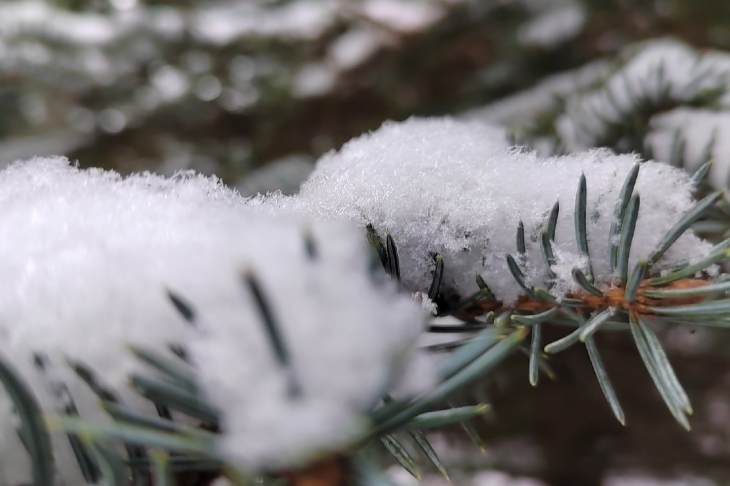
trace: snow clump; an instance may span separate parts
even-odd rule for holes
[[[43,355],[49,369],[66,384],[84,419],[103,420],[97,399],[64,364],[67,357],[86,364],[129,405],[154,414],[152,407],[128,390],[128,373],[142,370],[126,348],[129,344],[164,353],[172,343],[187,348],[204,394],[221,413],[222,434],[219,446],[224,456],[248,469],[289,467],[353,441],[366,427],[365,413],[388,387],[403,378],[411,384],[431,382],[429,372],[414,355],[413,344],[422,329],[424,313],[407,295],[397,293],[391,282],[377,280],[370,271],[366,241],[358,228],[336,221],[324,222],[293,214],[265,215],[216,179],[183,172],[169,179],[146,173],[126,177],[98,169],[79,169],[62,158],[38,158],[11,165],[0,173],[0,232],[0,275],[5,285],[0,297],[0,352],[30,385],[45,411],[59,410],[32,358]],[[29,470],[4,393],[0,395],[0,484],[24,482]],[[276,359],[250,288],[245,285],[244,275],[254,275],[274,314],[287,347],[300,391],[296,400],[288,396],[289,376]],[[63,478],[71,484],[83,483],[62,433],[53,438]],[[166,288],[183,297],[196,312],[195,326],[185,321],[167,298]],[[410,364],[421,363],[416,371]]]
[[[544,286],[546,271],[539,238],[554,202],[560,203],[556,242],[558,280],[552,292],[558,297],[577,289],[569,273],[573,267],[585,268],[585,260],[578,251],[574,229],[574,205],[581,173],[587,177],[587,226],[592,264],[598,283],[609,281],[609,232],[618,195],[628,172],[639,160],[635,155],[616,155],[604,150],[593,150],[566,156],[544,158],[535,153],[508,146],[502,130],[474,122],[457,121],[449,118],[413,118],[401,123],[387,122],[377,130],[347,142],[341,149],[324,155],[296,199],[282,199],[278,204],[304,207],[316,215],[347,217],[363,226],[370,224],[382,235],[389,232],[398,246],[402,280],[412,290],[427,290],[432,278],[434,253],[443,255],[445,266],[442,288],[464,297],[476,291],[475,276],[480,273],[500,301],[510,305],[523,293],[507,267],[505,254],[516,254],[515,234],[520,220],[524,224],[527,243],[526,273],[530,284]],[[641,194],[641,210],[633,242],[630,265],[648,256],[663,235],[694,202],[689,178],[682,170],[651,161],[643,162],[635,189]],[[709,246],[690,231],[681,237],[659,262],[660,267],[704,256]]]

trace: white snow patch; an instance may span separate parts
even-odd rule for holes
[[[517,35],[518,39],[523,45],[547,48],[553,48],[577,36],[584,27],[586,20],[586,13],[584,7],[577,3],[570,2],[563,5],[551,6],[519,28]]]
[[[296,199],[280,199],[277,204],[303,207],[318,215],[347,217],[363,225],[371,223],[380,234],[391,233],[398,247],[403,281],[411,290],[426,290],[430,282],[433,268],[432,253],[444,255],[445,267],[443,286],[465,296],[476,291],[475,274],[482,274],[498,298],[508,304],[523,293],[512,277],[505,262],[505,254],[515,254],[515,232],[520,220],[524,222],[528,249],[529,278],[537,282],[544,278],[545,270],[538,239],[553,203],[560,202],[556,245],[564,264],[582,266],[575,242],[573,215],[575,197],[581,172],[587,176],[589,246],[598,283],[608,280],[609,230],[617,197],[626,175],[638,159],[632,155],[614,155],[607,151],[595,150],[562,157],[542,158],[535,154],[508,147],[501,130],[474,122],[462,122],[451,119],[425,119],[413,118],[401,123],[387,122],[377,130],[348,142],[338,151],[324,155]],[[680,170],[656,162],[644,162],[637,183],[642,205],[631,254],[631,263],[648,256],[663,235],[693,203],[688,176]],[[709,246],[690,232],[676,242],[660,263],[665,265],[704,255]],[[566,275],[555,289],[570,289],[573,285]]]
[[[33,352],[44,354],[60,379],[66,380],[85,419],[101,420],[96,400],[63,364],[66,355],[99,370],[100,378],[134,406],[142,406],[126,386],[126,375],[139,366],[124,347],[130,343],[164,352],[170,342],[185,345],[197,366],[203,390],[223,414],[221,450],[232,460],[249,468],[290,466],[353,440],[364,425],[363,413],[388,383],[397,384],[400,376],[421,384],[430,381],[421,359],[411,360],[411,347],[423,326],[423,311],[409,296],[397,294],[392,286],[373,280],[369,269],[368,252],[361,230],[341,222],[319,222],[300,215],[264,212],[212,178],[183,173],[168,179],[147,173],[125,177],[98,169],[79,170],[62,158],[40,158],[14,164],[0,173],[0,232],[0,276],[5,284],[0,297],[0,350],[32,386],[47,411],[54,405],[31,362]],[[271,305],[289,350],[302,395],[295,401],[286,397],[286,376],[269,346],[257,307],[242,280],[242,271],[254,272]],[[27,473],[13,452],[19,450],[10,415],[0,413],[0,469],[6,475]],[[199,317],[197,328],[185,323],[166,298],[165,288],[173,289],[193,306]],[[69,484],[81,483],[72,458],[61,465]],[[307,256],[302,238],[311,233],[319,256],[314,261]],[[67,440],[59,433],[58,448]],[[2,394],[0,410],[7,408]]]
[[[328,56],[330,60],[338,69],[345,70],[353,68],[361,64],[367,60],[384,44],[385,40],[383,34],[370,27],[365,26],[363,27],[353,27],[333,41],[328,50]]]
[[[726,188],[730,182],[730,111],[715,111],[698,109],[680,108],[656,117],[652,120],[650,133],[647,137],[647,144],[651,149],[656,159],[664,161],[670,161],[672,157],[671,151],[675,145],[675,137],[679,136],[680,143],[683,147],[682,158],[685,169],[693,171],[706,161],[707,155],[711,157],[713,164],[708,175],[708,180],[713,187],[720,188]]]
[[[0,37],[5,37],[43,30],[47,35],[78,44],[96,45],[109,43],[132,26],[134,16],[117,14],[113,18],[86,12],[82,15],[65,11],[54,7],[47,2],[35,0],[25,0],[16,2],[4,2],[0,7]]]
[[[239,38],[251,36],[262,37],[281,37],[291,39],[314,39],[320,35],[338,19],[338,2],[330,0],[297,0],[274,7],[263,2],[226,2],[211,6],[201,6],[191,17],[193,32],[203,41],[219,45],[225,45]]]
[[[336,82],[338,73],[335,68],[326,63],[320,62],[314,62],[304,65],[294,76],[292,82],[292,94],[296,97],[302,98],[320,96],[329,92],[334,86]]]
[[[631,113],[639,103],[654,102],[667,98],[679,103],[691,101],[700,95],[718,89],[726,89],[730,70],[730,55],[714,51],[698,52],[682,42],[669,39],[660,39],[634,46],[625,55],[624,63],[597,89],[571,97],[564,113],[557,121],[556,126],[563,142],[568,149],[577,150],[596,146],[608,128],[608,122],[621,122],[627,113]],[[719,99],[719,106],[730,107],[730,94]]]
[[[443,6],[437,2],[421,0],[365,0],[359,7],[363,14],[373,21],[386,26],[397,31],[408,33],[424,30],[442,18],[445,12]]]

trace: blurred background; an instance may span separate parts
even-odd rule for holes
[[[413,115],[455,115],[506,124],[517,141],[548,152],[564,151],[566,144],[546,139],[566,99],[574,90],[593,88],[610,75],[643,40],[674,38],[697,52],[730,50],[730,0],[652,0],[252,0],[242,1],[68,0],[0,0],[0,166],[32,155],[63,154],[85,166],[98,166],[123,172],[149,170],[165,174],[188,169],[216,175],[245,194],[276,190],[295,192],[319,155],[389,119],[403,119]],[[685,329],[666,331],[663,339],[696,407],[692,433],[684,433],[666,412],[629,340],[608,336],[604,356],[628,415],[628,428],[615,424],[580,348],[554,358],[555,379],[533,390],[527,383],[526,360],[517,355],[485,390],[495,407],[481,426],[486,448],[482,452],[456,431],[436,441],[443,460],[452,471],[453,484],[594,485],[730,485],[730,356],[727,336]],[[722,77],[712,87],[717,96],[702,103],[718,102],[730,78]],[[642,151],[646,146],[615,143],[611,148]],[[718,123],[730,127],[730,115],[720,110]],[[649,115],[639,119],[641,133],[648,132]],[[426,484],[442,484],[435,477]]]

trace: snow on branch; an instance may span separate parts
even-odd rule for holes
[[[609,282],[609,234],[615,207],[625,176],[639,160],[635,155],[615,155],[599,149],[566,156],[543,158],[534,153],[509,147],[501,130],[474,122],[461,122],[450,119],[411,119],[401,123],[386,122],[380,129],[350,141],[339,150],[324,156],[296,199],[280,199],[277,204],[301,206],[318,215],[344,215],[364,226],[370,223],[380,234],[389,233],[398,245],[402,280],[413,290],[426,290],[431,280],[434,253],[444,256],[445,268],[442,287],[465,297],[476,291],[475,275],[482,275],[498,299],[509,305],[523,293],[505,261],[506,254],[514,254],[518,224],[524,224],[526,253],[523,270],[531,283],[541,286],[547,274],[539,239],[554,203],[559,203],[555,249],[557,264],[552,268],[558,283],[551,289],[557,298],[576,288],[570,271],[585,267],[584,253],[577,247],[574,226],[575,195],[582,174],[587,178],[587,228],[589,249],[597,282]],[[691,179],[681,170],[654,162],[644,162],[636,186],[645,209],[639,217],[631,253],[631,266],[652,251],[661,237],[693,203]],[[693,234],[687,233],[670,249],[660,264],[666,266],[704,256],[709,246]]]
[[[98,371],[103,384],[141,412],[151,410],[128,389],[127,378],[141,367],[126,347],[131,345],[163,353],[172,345],[187,350],[202,390],[221,414],[221,453],[246,469],[289,467],[350,442],[366,425],[364,413],[406,373],[411,387],[430,382],[430,368],[414,364],[411,346],[422,328],[423,310],[389,283],[375,280],[370,269],[366,244],[360,230],[339,222],[322,222],[296,214],[262,215],[255,206],[214,179],[183,172],[169,179],[146,173],[125,177],[98,169],[81,170],[62,158],[40,158],[14,164],[0,173],[0,232],[0,275],[6,284],[0,296],[0,336],[3,354],[31,384],[45,410],[57,410],[59,404],[38,371],[38,358],[70,389],[83,419],[101,420],[96,398],[65,363],[70,360]],[[0,419],[0,469],[6,481],[27,470],[6,401]],[[71,454],[61,467],[70,484],[81,484]],[[55,438],[59,451],[69,446],[61,433]],[[168,293],[174,295],[178,310],[169,300]]]

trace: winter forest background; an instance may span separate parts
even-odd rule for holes
[[[361,0],[264,0],[197,2],[190,0],[1,0],[0,5],[0,166],[33,155],[62,154],[84,166],[104,167],[124,174],[147,169],[165,175],[188,169],[216,175],[245,195],[269,191],[296,192],[319,156],[387,120],[403,120],[411,116],[447,115],[505,126],[513,141],[549,155],[602,146],[693,169],[712,154],[711,185],[724,189],[730,179],[730,41],[730,2],[723,0]],[[478,485],[709,485],[730,483],[730,335],[682,327],[666,331],[661,338],[696,408],[690,433],[677,426],[664,408],[629,341],[608,337],[602,353],[631,423],[624,428],[610,415],[582,350],[570,349],[551,361],[555,377],[533,389],[525,378],[525,356],[513,355],[485,387],[493,410],[477,423],[485,451],[475,447],[456,429],[432,438],[444,464],[470,475]],[[718,240],[727,228],[714,222],[701,229]],[[400,485],[416,484],[403,471],[395,473]],[[428,474],[424,484],[443,484],[437,474]],[[562,334],[546,329],[550,341]]]

